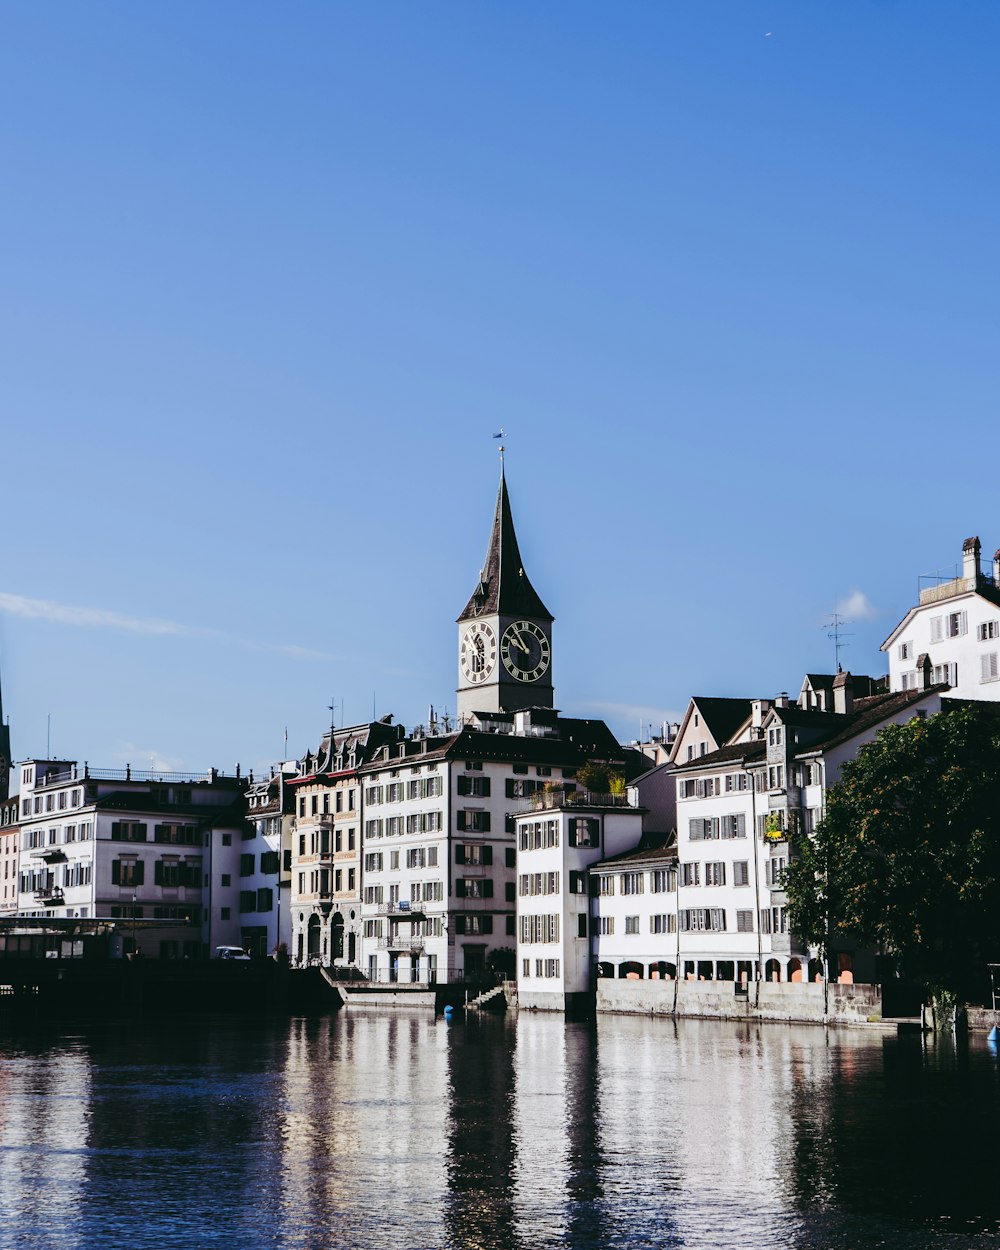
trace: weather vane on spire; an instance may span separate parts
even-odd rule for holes
[[[499,432],[496,432],[492,435],[493,439],[501,440],[500,446],[499,448],[502,468],[504,464],[504,459],[505,447],[503,441],[506,436],[505,431],[501,425]]]

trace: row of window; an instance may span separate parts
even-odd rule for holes
[[[35,795],[24,798],[21,805],[22,817],[61,810],[79,807],[82,801],[82,789],[75,789],[69,792],[62,790],[56,793],[49,793],[45,795]]]
[[[274,891],[269,887],[262,887],[256,890],[246,890],[240,891],[239,902],[239,910],[241,914],[253,912],[268,912],[274,909]]]
[[[304,818],[309,815],[329,814],[331,810],[330,801],[330,792],[326,791],[322,794],[300,795],[298,805],[298,816]],[[335,801],[334,806],[337,813],[344,811],[344,800],[345,790],[338,789],[333,792]],[[353,787],[346,790],[348,811],[354,811],[356,804],[356,792]]]
[[[641,894],[645,892],[646,879],[648,876],[650,893],[661,893],[676,890],[676,871],[672,869],[661,869],[648,872],[635,872],[619,874],[617,880],[621,894]],[[603,875],[600,875],[598,893],[604,896],[613,896],[616,892],[616,876],[611,874]]]
[[[540,944],[555,943],[559,941],[560,923],[560,916],[556,914],[537,915],[529,914],[520,916],[519,940],[523,944]]]
[[[709,931],[714,932],[727,932],[726,910],[719,908],[681,909],[678,914],[668,913],[653,914],[649,918],[649,933],[653,935],[676,934],[679,920],[681,932]],[[785,907],[762,908],[760,914],[761,934],[784,934],[787,930],[787,916]],[[753,932],[753,909],[736,910],[736,932]],[[596,917],[596,932],[600,935],[612,937],[615,933],[615,917],[611,916]],[[640,916],[624,916],[625,935],[640,935]]]
[[[372,806],[384,803],[395,803],[407,800],[417,800],[443,796],[443,778],[439,775],[411,779],[409,782],[391,782],[387,784],[372,785],[365,788],[364,796],[366,805]],[[485,793],[489,793],[489,779],[478,779],[460,778],[459,793],[471,793],[475,791],[461,789],[461,782],[486,781]]]
[[[534,964],[534,974],[536,978],[555,979],[560,978],[560,959],[535,959]],[[531,978],[532,960],[525,957],[522,961],[522,978]]]
[[[746,820],[744,812],[716,817],[689,819],[689,840],[734,839],[746,838]]]
[[[327,829],[313,830],[308,833],[300,833],[298,837],[298,858],[303,858],[309,855],[326,855],[331,853],[331,846],[334,853],[339,853],[344,850],[345,837],[343,828],[335,828],[331,839],[331,831]],[[349,827],[346,831],[346,850],[351,851],[356,850],[356,827]]]

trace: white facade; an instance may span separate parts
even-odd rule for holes
[[[725,980],[800,980],[823,975],[817,963],[789,929],[783,875],[793,849],[788,835],[798,829],[810,834],[824,816],[826,790],[838,781],[843,765],[886,726],[940,711],[940,691],[919,691],[851,699],[849,674],[841,674],[830,684],[840,712],[825,712],[777,701],[773,706],[760,705],[759,723],[750,728],[753,736],[678,768],[678,874],[677,923],[680,976]],[[846,950],[835,974],[851,975],[852,953]]]
[[[953,697],[993,701],[1000,698],[1000,551],[994,559],[992,575],[985,574],[981,568],[979,539],[966,539],[961,576],[921,590],[918,605],[911,609],[882,645],[889,659],[891,691],[922,689],[929,685],[947,685]]]
[[[591,873],[594,884],[592,904],[595,959],[598,975],[605,977],[648,979],[674,979],[678,963],[676,849],[671,845],[633,850],[595,865]]]
[[[119,930],[149,957],[201,956],[217,945],[239,944],[238,872],[243,845],[243,781],[213,772],[197,777],[118,770],[79,769],[73,761],[26,761],[19,765],[20,845],[17,915],[31,917],[106,919],[120,922]]]
[[[517,982],[519,1007],[563,1011],[592,994],[594,977],[588,870],[598,861],[636,846],[642,835],[642,809],[572,801],[578,796],[570,795],[569,801],[550,806],[540,803],[537,810],[516,816],[517,856]]]

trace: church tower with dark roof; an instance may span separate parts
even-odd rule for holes
[[[491,535],[479,581],[458,621],[458,711],[461,718],[472,712],[511,712],[528,707],[553,707],[554,697],[552,682],[552,618],[524,571],[514,526],[504,473],[502,469]]]

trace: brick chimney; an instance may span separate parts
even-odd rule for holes
[[[923,653],[917,658],[916,669],[920,675],[919,680],[919,688],[926,691],[931,686],[932,666],[930,658],[927,653]]]
[[[978,585],[980,574],[980,561],[981,545],[978,537],[968,537],[963,544],[963,562],[962,577],[973,582],[973,588]]]

